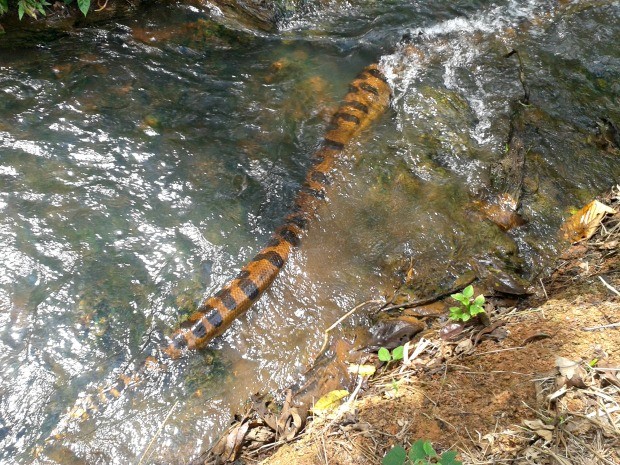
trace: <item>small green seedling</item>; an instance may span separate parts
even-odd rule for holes
[[[437,454],[429,441],[421,440],[417,440],[411,447],[408,453],[402,446],[396,446],[389,451],[382,460],[382,465],[431,465],[435,464],[440,465],[462,465],[461,461],[456,460],[457,453],[453,451],[447,451],[440,455]]]
[[[389,363],[393,361],[398,361],[403,359],[404,355],[404,346],[398,346],[390,352],[389,350],[383,347],[379,349],[378,353],[378,357],[380,361]]]
[[[450,307],[450,319],[457,321],[461,319],[464,323],[479,314],[485,313],[483,306],[485,302],[485,299],[483,295],[479,295],[473,299],[474,290],[471,284],[464,289],[462,293],[457,293],[450,296],[462,304],[460,307]]]

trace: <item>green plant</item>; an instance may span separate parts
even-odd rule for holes
[[[421,440],[417,440],[411,447],[408,453],[404,447],[400,446],[396,446],[387,452],[382,461],[382,465],[402,465],[406,464],[413,465],[430,465],[434,464],[441,465],[462,465],[462,462],[456,460],[457,453],[453,451],[447,451],[440,455],[437,454],[429,441]]]
[[[45,7],[50,6],[50,3],[46,0],[17,0],[16,2],[19,19],[21,20],[25,14],[36,19],[38,15],[42,16],[46,16]],[[75,1],[81,12],[86,16],[90,8],[91,0],[63,0],[66,5],[70,4]],[[0,15],[9,12],[9,0],[0,0]]]
[[[465,322],[479,314],[485,313],[483,306],[485,302],[485,299],[483,295],[479,295],[473,299],[474,290],[471,284],[464,289],[462,293],[457,293],[450,296],[462,304],[460,307],[450,307],[450,319],[457,321],[461,320]]]
[[[390,363],[393,361],[398,361],[403,359],[404,355],[404,346],[398,346],[390,352],[389,350],[383,347],[379,349],[378,353],[378,357],[380,361]]]
[[[399,386],[396,380],[394,379],[393,378],[391,382],[392,388],[393,390],[395,395],[398,394],[399,388]]]

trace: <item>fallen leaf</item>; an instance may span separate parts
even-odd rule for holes
[[[249,427],[249,422],[241,422],[231,427],[225,435],[220,438],[220,439],[212,449],[211,453],[219,457],[224,462],[231,462],[235,460],[241,449],[244,439]]]
[[[564,238],[568,240],[572,243],[588,239],[592,237],[606,214],[615,214],[615,210],[604,204],[596,200],[594,200],[576,213],[567,220],[561,228]]]
[[[490,446],[493,446],[495,442],[495,436],[493,433],[489,433],[479,438],[482,440],[484,440],[488,442]]]
[[[565,378],[566,387],[577,387],[583,389],[587,387],[583,379],[585,377],[586,373],[581,364],[563,357],[557,357],[555,363],[561,377]]]
[[[478,332],[472,345],[477,345],[482,337],[485,336],[492,338],[493,333],[498,330],[502,326],[506,324],[506,322],[501,320],[497,321],[490,326],[484,328]],[[495,336],[501,338],[502,334],[496,333]]]
[[[524,225],[527,222],[515,211],[517,207],[516,201],[508,194],[501,194],[496,201],[496,203],[491,203],[483,201],[476,201],[474,204],[484,216],[503,230],[508,231],[516,227]]]
[[[616,374],[618,367],[614,367],[608,364],[604,363],[598,363],[597,366],[598,369],[602,369],[604,371],[598,371],[603,380],[610,384],[620,388],[620,380]]]
[[[335,390],[326,394],[317,401],[311,409],[311,411],[315,414],[325,413],[332,410],[338,406],[341,400],[350,394],[347,390]]]
[[[450,340],[455,338],[463,332],[464,328],[464,324],[452,322],[453,323],[448,323],[440,329],[439,333],[441,338],[444,340]]]
[[[557,367],[560,374],[568,379],[572,378],[576,373],[579,367],[579,363],[563,357],[557,357],[555,361],[555,366]]]
[[[556,428],[552,425],[548,425],[543,422],[539,419],[534,420],[523,420],[523,424],[528,428],[535,432],[538,436],[542,437],[546,441],[551,441],[553,438],[553,430]]]
[[[275,431],[278,430],[276,413],[275,412],[275,405],[269,397],[264,395],[256,394],[251,397],[252,401],[252,408],[267,425]]]
[[[376,369],[374,365],[368,365],[352,364],[348,366],[348,372],[354,374],[358,375],[362,377],[370,377],[375,373]]]
[[[473,343],[470,339],[466,339],[461,341],[457,344],[457,345],[454,351],[456,355],[463,354],[467,354],[471,352],[473,348]]]

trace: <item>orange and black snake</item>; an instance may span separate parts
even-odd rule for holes
[[[239,273],[236,277],[215,294],[205,300],[172,337],[168,347],[164,349],[165,356],[174,359],[188,351],[201,348],[220,335],[259,298],[274,280],[286,262],[293,248],[298,246],[307,224],[316,214],[316,210],[324,198],[334,162],[350,141],[388,108],[391,96],[391,90],[386,78],[377,65],[367,66],[351,83],[348,92],[332,118],[324,138],[314,156],[314,163],[307,173],[304,183],[295,199],[293,209],[265,246]],[[50,440],[62,437],[65,429],[72,420],[84,419],[111,399],[119,397],[124,389],[139,382],[142,378],[142,371],[148,368],[146,362],[134,376],[121,375],[113,385],[101,390],[95,395],[83,396],[59,423],[50,436]]]

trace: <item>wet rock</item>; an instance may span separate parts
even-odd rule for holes
[[[276,29],[278,20],[283,16],[285,10],[282,3],[277,1],[259,0],[215,0],[214,2],[222,11],[226,17],[252,27],[256,27],[262,30],[268,31],[272,31]]]
[[[404,315],[396,317],[387,317],[381,320],[370,328],[371,338],[366,348],[373,351],[383,347],[391,350],[406,343],[410,340],[417,334],[423,331],[426,327],[424,323],[415,317]]]
[[[482,288],[485,289],[485,294],[490,294],[497,293],[521,296],[531,294],[528,290],[529,283],[526,280],[509,271],[490,267],[484,270],[481,278],[482,284]]]
[[[517,206],[516,201],[508,194],[500,194],[497,198],[492,201],[475,201],[473,204],[483,216],[504,231],[508,231],[527,223],[521,215],[516,212]]]

